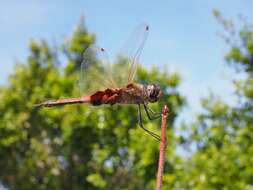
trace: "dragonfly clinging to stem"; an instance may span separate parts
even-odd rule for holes
[[[160,136],[150,131],[143,126],[141,108],[142,104],[149,119],[151,120],[159,118],[162,115],[153,111],[147,104],[157,102],[163,94],[162,90],[158,84],[140,84],[134,82],[137,68],[142,50],[146,41],[149,30],[149,26],[145,24],[142,24],[134,31],[127,42],[127,44],[118,55],[117,64],[110,64],[107,58],[105,49],[92,46],[86,49],[83,56],[83,60],[81,66],[80,89],[86,95],[76,98],[66,98],[43,102],[35,105],[35,107],[50,107],[69,104],[80,104],[84,103],[93,105],[94,106],[98,106],[104,104],[114,105],[115,104],[136,104],[138,107],[138,122],[140,127],[156,139],[160,140]]]

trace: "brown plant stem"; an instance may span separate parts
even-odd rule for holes
[[[162,181],[164,166],[165,157],[166,147],[166,131],[167,123],[168,111],[169,111],[167,106],[166,104],[163,108],[162,113],[161,134],[160,151],[159,155],[159,159],[157,175],[156,184],[156,190],[161,190],[162,186]]]

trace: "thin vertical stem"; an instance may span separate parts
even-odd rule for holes
[[[167,123],[168,111],[169,111],[167,106],[166,104],[163,108],[162,115],[161,132],[161,137],[160,150],[159,159],[157,175],[156,184],[156,190],[161,190],[162,186],[162,181],[164,166],[165,159],[166,145],[166,131]]]

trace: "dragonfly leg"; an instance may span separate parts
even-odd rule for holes
[[[142,117],[141,111],[141,107],[139,103],[138,106],[138,123],[141,128],[153,137],[159,141],[160,141],[160,136],[156,134],[155,133],[150,131],[143,126]]]
[[[152,109],[148,107],[148,105],[144,103],[143,106],[144,104],[144,108],[147,115],[149,119],[149,120],[153,120],[157,119],[161,117],[161,113],[158,113],[153,110]],[[150,113],[154,114],[152,115],[152,117]]]

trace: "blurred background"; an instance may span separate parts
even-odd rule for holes
[[[237,1],[200,0],[180,1],[118,1],[114,0],[106,1],[89,0],[67,1],[18,1],[13,0],[0,3],[0,24],[1,28],[0,45],[0,189],[154,189],[159,149],[159,143],[138,127],[136,106],[119,106],[94,108],[84,105],[76,105],[39,110],[33,109],[33,104],[49,99],[78,96],[78,87],[79,71],[83,52],[86,46],[94,43],[106,49],[112,59],[126,42],[131,31],[142,22],[149,23],[150,32],[141,57],[141,65],[136,75],[139,82],[152,81],[161,85],[166,94],[161,101],[151,106],[154,110],[160,110],[164,104],[168,104],[170,111],[168,122],[168,144],[164,175],[164,189],[235,189],[252,190],[253,186],[253,75],[253,2],[249,0]],[[144,125],[150,130],[160,133],[160,120],[150,122],[144,116]]]

